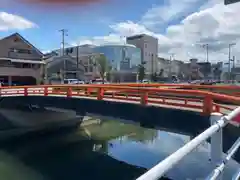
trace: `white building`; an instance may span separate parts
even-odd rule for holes
[[[181,68],[184,63],[181,61],[177,60],[173,60],[171,61],[167,59],[161,58],[159,56],[158,61],[157,67],[158,66],[157,68],[159,73],[162,69],[163,71],[163,77],[170,77],[172,75],[179,75],[181,70]]]
[[[141,34],[142,35],[130,36],[132,37],[127,37],[127,43],[130,44],[135,45],[136,47],[141,49],[141,61],[145,63],[146,73],[149,74],[156,73],[160,70],[157,69],[158,53],[158,39],[149,35]]]

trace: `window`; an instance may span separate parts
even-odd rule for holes
[[[89,68],[89,72],[93,72],[93,67],[91,65]]]
[[[31,68],[32,66],[32,65],[28,63],[24,63],[23,65],[22,63],[22,68]]]
[[[18,49],[12,48],[11,47],[10,52],[13,52],[23,54],[31,54],[32,51],[27,49]]]
[[[147,48],[147,44],[145,42],[144,47]]]
[[[18,49],[17,52],[23,54],[31,54],[31,50],[23,49]]]
[[[38,64],[32,64],[32,68],[37,69],[41,68],[40,67],[40,65]]]
[[[93,62],[92,58],[89,58],[89,64],[93,64]]]

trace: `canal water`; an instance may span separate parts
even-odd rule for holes
[[[88,120],[81,124],[77,129],[71,130],[65,130],[50,132],[33,133],[3,141],[0,143],[0,180],[134,180],[149,169],[190,140],[189,136],[161,130],[156,127],[153,129],[141,127],[140,125],[124,121],[124,122],[112,119],[97,119],[93,117],[88,117]],[[208,144],[206,143],[197,148],[197,149],[181,161],[181,163],[166,174],[167,178],[181,180],[193,179],[191,180],[202,179],[211,171],[210,166]],[[235,161],[231,161],[224,175],[224,179],[228,180],[231,179],[229,175],[237,170],[240,166]]]

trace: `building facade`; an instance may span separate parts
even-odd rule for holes
[[[25,39],[20,35],[20,34],[16,33],[11,35],[0,40],[0,81],[6,84],[10,85],[14,84],[19,85],[24,85],[40,83],[42,76],[43,71],[44,61],[42,61],[43,55],[40,51]]]
[[[62,49],[55,50],[54,52],[55,52],[60,56],[66,55],[77,56],[81,54],[91,54],[93,52],[93,48],[97,46],[86,44],[77,46],[69,47],[68,47],[64,49],[64,54]]]
[[[76,65],[80,68],[83,67],[84,71],[84,77],[82,77],[82,71],[78,73],[77,72],[75,73],[81,75],[79,76],[75,76],[83,80],[91,80],[97,78],[99,78],[99,74],[98,69],[96,66],[96,59],[99,55],[99,53],[94,53],[94,47],[96,47],[97,46],[85,44],[87,45],[82,45],[78,46],[70,47],[64,49],[64,56],[67,56],[72,57],[72,61],[76,61],[78,65]],[[59,60],[60,57],[63,57],[63,51],[62,49],[59,49],[52,51],[49,55],[48,61],[52,61]],[[64,76],[67,77],[69,76]]]
[[[84,67],[84,72],[85,80],[92,80],[98,78],[100,78],[100,75],[99,70],[97,64],[97,58],[102,54],[100,53],[91,53],[89,54],[81,54],[76,57],[77,56],[73,56],[77,61],[79,65],[79,67],[82,66]]]
[[[158,65],[158,39],[149,35],[141,34],[142,35],[130,36],[132,37],[127,37],[127,43],[130,44],[134,45],[139,48],[141,49],[141,60],[145,65],[147,75],[148,74],[158,73],[159,69],[157,69]]]
[[[182,69],[184,63],[183,62],[178,60],[174,60],[170,61],[170,60],[158,57],[158,68],[159,73],[157,73],[158,75],[161,71],[161,76],[164,77],[170,77],[174,75],[175,76],[182,76],[182,71],[181,73]]]
[[[63,55],[65,56],[57,57],[52,57],[45,60],[45,76],[46,82],[51,82],[51,80],[56,80],[63,82],[64,79],[80,79],[84,80],[84,66],[81,64],[77,65],[77,61],[76,58],[73,57],[68,55]]]
[[[111,73],[112,81],[122,82],[125,81],[134,82],[137,80],[138,68],[138,67],[141,63],[141,49],[139,48],[134,47],[136,46],[125,44],[127,45],[107,45],[95,47],[94,50],[95,53],[101,53],[105,55],[111,67]]]
[[[124,45],[105,45],[101,46],[85,45],[73,47],[66,48],[64,54],[75,58],[79,65],[83,65],[84,69],[85,80],[90,80],[100,78],[100,74],[97,65],[97,59],[101,54],[105,55],[105,56],[108,61],[110,67],[111,65],[111,77],[112,77],[111,81],[121,82],[126,81],[137,81],[138,68],[142,61],[141,58],[141,49],[133,45],[126,44]],[[63,53],[61,49],[54,51],[53,56],[56,57],[61,57]]]

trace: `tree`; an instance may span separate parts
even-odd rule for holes
[[[107,70],[106,77],[107,81],[111,81],[111,76],[112,66],[109,65]]]
[[[163,77],[164,69],[160,69],[159,76],[159,77]]]
[[[158,81],[157,80],[157,73],[156,72],[151,75],[151,80],[154,82]]]
[[[142,81],[143,81],[143,80],[145,76],[145,68],[143,64],[140,64],[138,68],[138,72],[139,80]]]
[[[99,72],[102,79],[102,83],[104,84],[105,78],[106,73],[109,71],[109,67],[107,58],[103,55],[101,54],[96,60],[96,62],[98,66]]]

